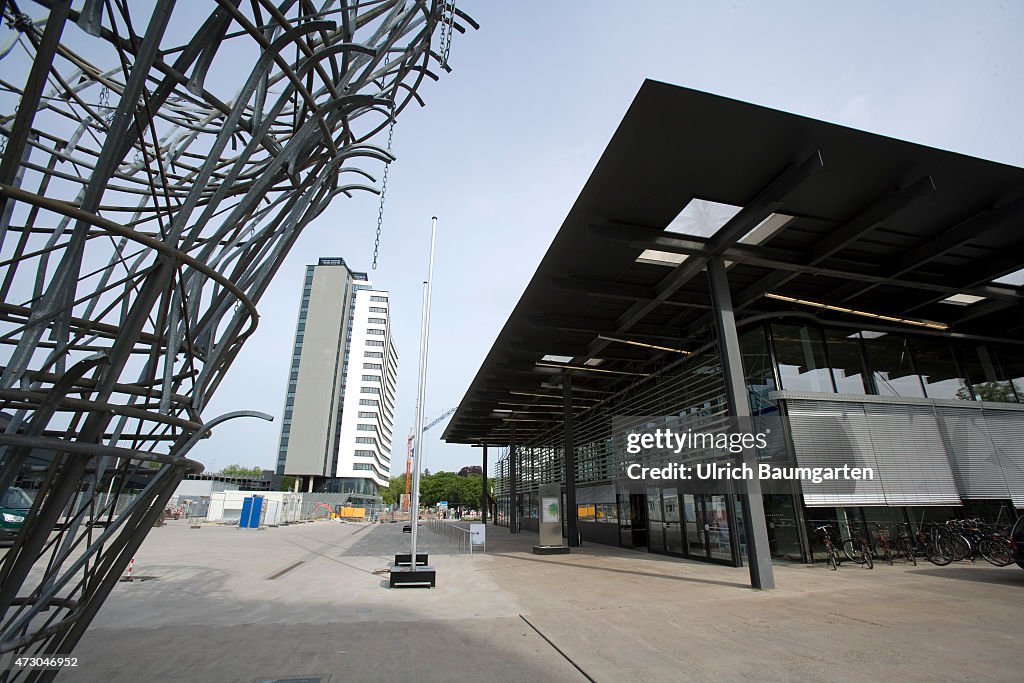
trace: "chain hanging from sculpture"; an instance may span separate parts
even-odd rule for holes
[[[204,409],[258,321],[257,303],[299,235],[336,197],[374,188],[371,168],[392,158],[376,141],[411,102],[423,103],[419,90],[435,65],[450,70],[430,48],[434,33],[463,32],[475,22],[443,0],[265,0],[155,1],[143,5],[115,0],[50,0],[36,4],[6,0],[0,30],[0,142],[0,496],[16,485],[33,497],[23,525],[0,566],[0,670],[8,657],[67,653],[73,648],[186,472],[202,470],[187,452],[220,421],[254,413],[233,413],[206,420]],[[49,680],[55,672],[23,670],[2,673],[3,680]]]

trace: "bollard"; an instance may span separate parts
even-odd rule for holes
[[[130,561],[128,566],[126,575],[120,580],[126,582],[130,582],[133,580],[132,577],[133,567],[135,559],[133,555]]]

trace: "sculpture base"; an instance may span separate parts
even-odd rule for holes
[[[567,546],[533,546],[532,548],[533,554],[542,555],[554,555],[569,554],[571,549]]]

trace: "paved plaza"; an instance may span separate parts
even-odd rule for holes
[[[591,544],[565,556],[535,556],[529,551],[536,534],[509,535],[506,529],[490,527],[487,552],[468,556],[424,523],[419,539],[438,571],[438,588],[392,590],[381,573],[395,552],[407,552],[409,539],[398,524],[349,524],[323,521],[258,531],[208,525],[196,530],[179,521],[153,529],[135,561],[134,576],[154,578],[118,584],[76,651],[80,667],[67,670],[57,680],[126,682],[233,681],[319,677],[324,681],[489,681],[850,680],[1020,680],[1020,627],[1024,570],[980,564],[858,567],[846,564],[836,573],[819,566],[776,564],[777,590],[761,593],[747,587],[748,571]]]

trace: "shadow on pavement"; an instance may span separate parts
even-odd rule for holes
[[[982,565],[977,567],[967,566],[956,566],[938,567],[910,570],[911,574],[923,575],[955,580],[1000,585],[1014,585],[1024,588],[1024,571],[1013,564],[995,572],[991,566]]]
[[[577,562],[566,562],[532,557],[519,554],[510,554],[489,552],[490,557],[502,557],[515,560],[562,566],[572,569],[583,569],[620,574],[632,575],[651,578],[659,578],[685,582],[713,585],[750,590],[750,586],[744,583],[725,581],[641,571],[605,567]]]

